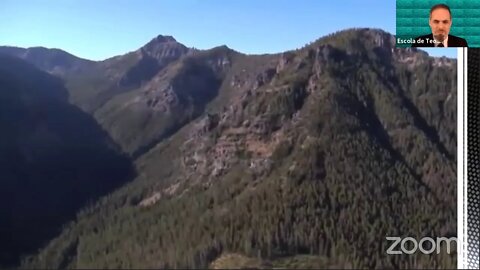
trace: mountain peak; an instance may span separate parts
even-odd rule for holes
[[[166,43],[173,42],[177,42],[175,38],[173,36],[167,35],[159,35],[153,39],[152,40],[151,42],[160,43]]]
[[[345,47],[345,45],[358,46],[358,42],[365,44],[370,44],[374,46],[386,47],[390,48],[395,46],[395,36],[381,29],[377,28],[349,28],[343,30],[337,31],[320,38],[313,43],[317,45],[320,44],[330,44],[336,47]]]
[[[180,43],[173,37],[169,35],[158,35],[142,47],[147,51],[151,51],[164,50],[165,48],[169,48],[184,47],[184,45]]]
[[[142,55],[148,55],[158,59],[166,57],[176,59],[180,56],[184,54],[188,51],[188,48],[183,45],[175,40],[172,36],[166,35],[158,35],[145,45],[139,50]]]

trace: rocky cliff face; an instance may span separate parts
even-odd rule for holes
[[[355,38],[371,40],[373,48],[356,48],[361,52],[369,49],[367,56],[353,49],[343,50],[336,47],[327,38],[314,45],[298,51],[270,57],[270,63],[253,74],[247,76],[245,70],[239,73],[234,72],[224,84],[229,86],[228,90],[234,93],[223,107],[206,114],[186,128],[186,133],[181,148],[181,162],[184,179],[192,179],[196,182],[204,178],[204,183],[210,183],[236,165],[246,167],[245,171],[259,177],[272,169],[275,159],[285,151],[289,153],[296,144],[303,145],[302,139],[324,137],[323,132],[334,134],[338,131],[362,130],[401,163],[405,164],[417,178],[433,189],[439,189],[434,186],[440,182],[450,187],[436,195],[454,204],[453,194],[446,195],[452,187],[455,174],[456,136],[455,126],[456,108],[455,77],[447,74],[455,70],[454,61],[446,59],[434,59],[414,50],[395,49],[392,44],[392,37],[382,32],[377,33],[371,30],[352,32]],[[449,85],[442,87],[419,85],[419,81],[435,81],[434,85]],[[432,170],[433,164],[448,164],[438,176],[439,168]],[[349,128],[341,129],[342,122],[350,117],[352,122],[343,124]],[[335,36],[341,39],[350,33],[346,32]],[[442,67],[434,71],[432,67]],[[354,124],[359,127],[349,127]]]

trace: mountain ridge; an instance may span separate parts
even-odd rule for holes
[[[93,62],[101,62],[129,53],[129,52],[124,52],[123,54],[110,56],[103,59],[95,60],[90,59],[87,57],[80,57],[63,50],[59,48],[39,46],[27,47],[21,47],[9,45],[3,45],[5,46],[0,46],[0,50],[20,50],[23,52],[24,50],[35,49],[57,50],[62,51],[80,59]],[[302,47],[308,46],[308,44],[313,44],[329,36],[346,32],[354,30],[369,30],[390,35],[394,37],[394,35],[385,30],[380,28],[364,27],[352,27],[348,28],[329,33],[319,37],[307,43]],[[175,39],[175,36],[170,35],[159,34],[152,38],[143,45],[135,49],[132,49],[130,52],[134,52],[140,49],[150,43],[176,43],[184,45]],[[285,50],[281,52],[269,52],[249,54],[230,48],[235,51],[242,54],[253,56],[270,55],[274,55],[297,50],[300,48],[294,48]],[[408,49],[419,52],[427,54],[429,53],[417,48],[408,48]],[[214,47],[205,49],[194,49],[202,51],[210,50],[216,47],[224,46],[229,48],[227,45],[219,45]],[[446,56],[429,56],[432,57],[436,57],[441,58]],[[190,49],[196,48],[195,47],[194,43]]]

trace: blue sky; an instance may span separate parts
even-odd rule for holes
[[[265,53],[274,53],[297,48],[337,30],[353,27],[376,27],[395,34],[395,0],[336,0],[332,1],[314,0],[0,0],[0,45],[6,45],[23,47],[42,46],[50,48],[60,48],[80,57],[95,60],[100,60],[137,49],[159,34],[172,36],[178,41],[189,47],[206,49],[221,45],[225,45],[240,52],[252,54]],[[457,50],[446,48],[431,50],[436,56],[443,55],[456,58]]]

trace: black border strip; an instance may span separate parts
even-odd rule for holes
[[[480,243],[479,239],[480,237],[480,49],[468,49],[467,60],[467,89],[468,93],[466,114],[467,118],[467,165],[467,179],[466,183],[467,187],[466,226],[466,238],[467,242],[466,249],[467,253],[466,260],[466,266],[470,269],[479,269]]]

